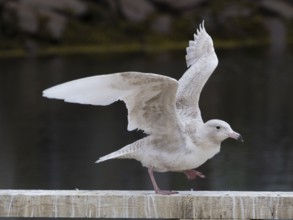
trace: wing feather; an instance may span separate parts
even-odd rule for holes
[[[139,129],[143,130],[149,134],[155,133],[157,135],[161,134],[180,135],[180,127],[176,112],[176,108],[175,103],[178,84],[176,80],[169,77],[149,73],[129,72],[128,72],[96,76],[84,78],[68,82],[48,89],[43,92],[43,96],[50,98],[61,99],[67,102],[96,105],[107,105],[119,100],[123,100],[126,104],[128,111],[128,130]]]
[[[213,46],[213,42],[211,38],[206,31],[204,27],[204,21],[197,30],[197,34],[194,34],[194,41],[189,41],[189,45],[186,50],[187,52],[186,59],[187,67],[190,67],[183,75],[179,81],[179,88],[178,88],[176,105],[178,110],[178,114],[182,117],[190,117],[197,120],[202,120],[198,102],[199,102],[200,94],[206,82],[213,72],[216,67],[218,63],[218,59]]]
[[[50,88],[43,91],[43,96],[49,98],[62,99],[66,102],[83,104],[98,105],[108,105],[120,99],[122,94],[119,91],[111,89],[112,88],[108,85],[112,83],[110,77],[106,75],[102,75],[97,77],[98,76],[89,77],[64,83]]]

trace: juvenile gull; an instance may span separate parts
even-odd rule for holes
[[[221,120],[213,119],[203,123],[198,103],[202,89],[208,79],[218,64],[218,60],[213,45],[213,41],[206,31],[202,22],[194,36],[194,40],[188,43],[186,59],[188,68],[179,81],[169,77],[152,73],[126,72],[95,76],[79,79],[58,85],[43,91],[43,96],[49,98],[62,99],[67,102],[96,105],[108,105],[118,100],[123,100],[128,110],[128,130],[140,129],[144,131],[148,136],[98,159],[97,163],[116,158],[135,159],[141,162],[143,166],[147,168],[155,193],[167,195],[177,193],[173,191],[161,190],[156,183],[153,172],[164,172],[171,171],[184,173],[188,179],[205,176],[203,174],[193,169],[197,168],[220,151],[221,142],[228,138],[233,138],[243,142],[241,135],[231,129],[229,124]]]

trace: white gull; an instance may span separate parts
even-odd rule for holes
[[[169,171],[185,173],[188,179],[193,179],[197,176],[204,177],[204,175],[194,169],[200,166],[220,151],[221,142],[228,138],[232,138],[243,141],[241,135],[231,129],[229,124],[221,120],[213,119],[204,123],[202,119],[199,104],[200,93],[206,82],[215,69],[218,63],[218,59],[213,46],[213,41],[206,31],[203,22],[194,36],[194,40],[188,43],[186,59],[188,68],[179,81],[169,77],[152,73],[126,72],[95,76],[79,79],[58,85],[43,91],[43,96],[49,98],[62,99],[67,102],[96,105],[108,105],[119,100],[125,101],[128,112],[128,130],[140,129],[144,131],[148,136],[141,139],[99,159],[96,163],[116,158],[134,159],[140,161],[144,167],[147,167],[155,192],[159,194],[172,194],[177,192],[160,189],[156,183],[153,172],[165,172]]]

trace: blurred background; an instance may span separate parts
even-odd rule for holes
[[[224,0],[99,0],[0,0],[0,185],[0,189],[32,189],[153,190],[146,168],[141,167],[140,163],[132,160],[114,160],[99,164],[94,163],[99,157],[116,150],[140,138],[142,133],[127,131],[127,112],[123,103],[119,102],[110,106],[102,107],[73,104],[42,98],[42,90],[63,82],[87,76],[132,70],[158,73],[179,79],[186,70],[185,57],[185,49],[199,24],[204,20],[207,32],[212,36],[219,59],[219,65],[202,92],[200,104],[204,120],[219,118],[229,122],[234,130],[242,134],[245,140],[243,144],[232,140],[223,141],[221,153],[196,170],[203,172],[208,178],[188,181],[183,174],[177,173],[156,174],[158,185],[164,189],[187,190],[260,190],[289,191],[293,189],[293,105],[292,101],[293,83],[292,69],[293,59],[292,47],[293,33],[293,5],[291,0],[242,0],[238,1]]]

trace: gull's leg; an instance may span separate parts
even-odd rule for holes
[[[148,172],[152,183],[155,191],[157,195],[158,194],[165,195],[169,195],[179,193],[177,192],[165,190],[161,190],[158,186],[155,180],[152,168],[148,168]]]
[[[186,175],[187,179],[192,180],[196,178],[197,176],[201,178],[205,178],[205,175],[198,171],[194,170],[186,170],[182,172]]]

